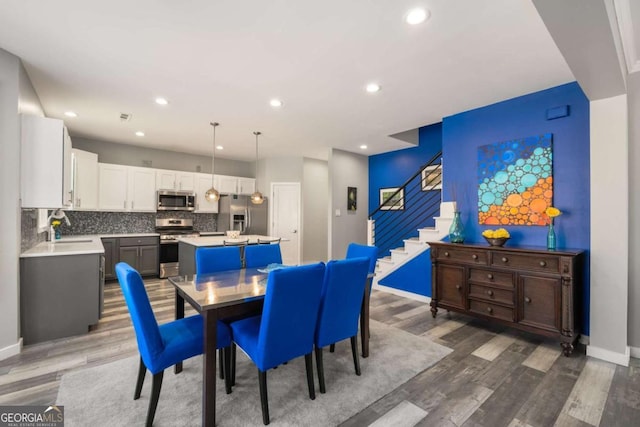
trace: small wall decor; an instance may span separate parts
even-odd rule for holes
[[[357,209],[357,188],[355,187],[348,187],[348,191],[347,206],[348,211],[356,211]]]
[[[544,211],[553,204],[552,134],[546,134],[490,144],[478,148],[478,216],[479,224],[496,225],[548,225]]]
[[[421,183],[421,187],[422,191],[438,190],[442,190],[442,165],[438,164],[439,165],[434,165],[425,167],[422,171]]]
[[[393,188],[380,188],[380,210],[404,210],[404,190],[400,189],[398,193],[399,188],[397,186]]]

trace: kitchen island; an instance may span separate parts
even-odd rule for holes
[[[206,236],[177,238],[179,245],[179,276],[196,274],[195,263],[195,252],[198,247],[207,247],[224,246],[224,242],[243,242],[248,240],[248,245],[257,244],[259,240],[274,240],[279,238],[277,237],[262,235],[242,235],[237,239],[232,239],[226,236]]]

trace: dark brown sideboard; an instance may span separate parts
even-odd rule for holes
[[[463,313],[479,318],[490,320],[533,333],[560,339],[565,357],[573,352],[574,343],[580,332],[581,282],[583,251],[549,251],[537,248],[494,247],[483,245],[470,245],[439,242],[429,242],[431,249],[432,271],[432,290],[431,311],[434,318],[439,308]]]

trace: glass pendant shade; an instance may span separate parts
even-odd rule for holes
[[[255,162],[256,166],[255,174],[256,178],[256,191],[251,195],[250,199],[253,204],[261,204],[264,202],[264,198],[262,194],[258,189],[257,186],[258,164],[258,136],[262,133],[257,131],[253,132],[256,137],[256,158]]]
[[[209,202],[215,202],[219,200],[220,196],[219,192],[212,186],[205,194],[205,199]]]
[[[210,189],[206,191],[205,196],[205,200],[209,202],[217,202],[220,198],[219,192],[215,189],[214,184],[214,163],[215,159],[216,139],[216,127],[220,124],[217,122],[210,122],[210,124],[213,128],[213,136],[212,159],[212,169],[211,167],[212,184]]]

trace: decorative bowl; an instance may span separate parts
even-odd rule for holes
[[[504,245],[509,238],[508,237],[498,238],[491,238],[485,237],[483,236],[490,246],[495,246],[500,247]]]
[[[228,237],[232,239],[237,239],[239,238],[240,232],[239,230],[230,230],[226,231],[227,238]]]

